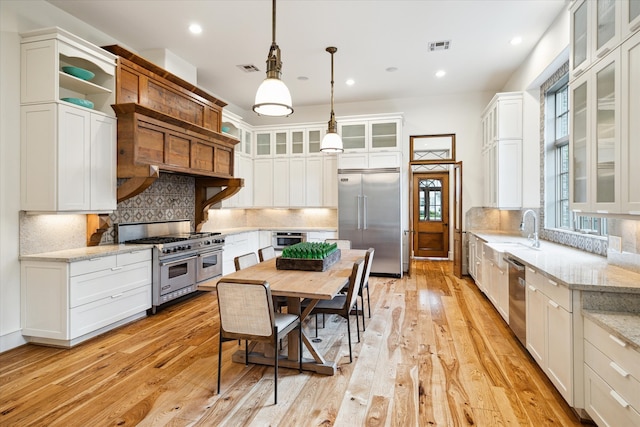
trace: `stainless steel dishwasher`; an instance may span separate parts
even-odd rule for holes
[[[513,258],[505,257],[504,260],[509,264],[509,326],[521,343],[526,347],[526,293],[525,268],[523,264]]]

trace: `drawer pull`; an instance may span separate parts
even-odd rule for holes
[[[624,408],[630,407],[629,406],[629,404],[614,390],[610,390],[610,396],[615,400]]]
[[[608,53],[610,49],[609,48],[605,48],[607,49],[603,49],[601,52],[600,51],[597,55],[598,58],[602,58],[604,56]]]
[[[122,293],[114,295],[111,296],[112,300],[113,299],[121,297],[124,294]]]
[[[554,301],[553,300],[549,300],[549,303],[552,307],[557,308],[560,306]]]
[[[119,270],[123,268],[122,266],[118,267],[113,267],[112,266],[111,271],[115,271]]]
[[[557,287],[558,285],[558,283],[552,280],[548,280],[549,284],[550,284]]]
[[[626,347],[627,344],[625,342],[618,338],[610,334],[609,337],[614,342],[622,347]]]
[[[89,261],[97,261],[103,259],[100,257],[96,257],[98,258],[90,258]]]
[[[615,362],[611,361],[609,365],[610,367],[623,377],[627,377],[630,375],[626,371],[617,364]]]

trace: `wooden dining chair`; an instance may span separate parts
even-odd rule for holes
[[[246,254],[238,256],[234,258],[234,263],[236,271],[238,271],[251,266],[258,264],[258,259],[253,251]]]
[[[273,246],[268,246],[263,248],[259,249],[258,254],[260,262],[262,262],[276,257],[276,255],[275,250]]]
[[[299,337],[299,371],[302,372],[302,326],[299,315],[278,313],[274,312],[270,287],[267,281],[231,279],[222,278],[217,285],[217,293],[220,322],[217,389],[220,394],[222,358],[222,342],[228,340],[245,340],[245,364],[248,365],[248,340],[272,343],[274,350],[274,404],[277,404],[278,364],[279,354],[277,343],[294,329],[298,329]]]
[[[357,310],[357,305],[358,289],[361,283],[364,269],[364,259],[360,258],[354,263],[349,280],[348,290],[346,294],[339,294],[330,300],[320,300],[312,310],[310,314],[335,314],[347,319],[347,327],[349,347],[349,353],[350,363],[353,360],[352,355],[351,333],[350,324],[350,313],[355,304]],[[304,299],[301,304],[304,310],[311,302],[309,299]],[[359,318],[356,314],[357,332],[358,342],[360,341],[359,328]]]
[[[368,317],[371,318],[370,298],[368,280],[369,280],[375,249],[370,247],[366,252],[365,256],[364,267],[364,272],[362,276],[361,284],[358,290],[358,295],[360,298],[362,310],[361,313],[362,313],[363,331],[367,330],[365,324],[364,301],[364,292],[366,289],[367,297]],[[343,293],[347,293],[349,284],[343,288]],[[356,308],[356,316],[358,313],[357,306]]]
[[[336,243],[339,249],[343,250],[347,250],[351,249],[351,242],[350,240],[342,239],[327,239],[326,238],[325,243]]]

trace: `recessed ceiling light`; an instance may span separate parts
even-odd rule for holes
[[[355,83],[356,82],[352,79],[347,79],[345,83],[349,86],[353,86]]]
[[[436,77],[440,78],[445,76],[446,75],[446,71],[442,70],[438,70],[435,74]]]
[[[199,24],[195,23],[194,23],[189,26],[189,31],[193,34],[198,34],[202,33],[202,28]]]
[[[516,45],[520,44],[522,41],[522,37],[518,36],[517,36],[512,39],[511,38],[510,44],[515,46]]]
[[[386,68],[386,71],[389,72],[394,72],[398,70],[398,68],[396,67],[390,67]]]

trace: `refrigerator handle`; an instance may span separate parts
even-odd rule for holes
[[[365,195],[363,195],[363,229],[366,230],[367,228],[367,196]]]
[[[360,201],[361,199],[361,195],[358,195],[357,198],[357,229],[360,230],[361,228],[361,205]]]

